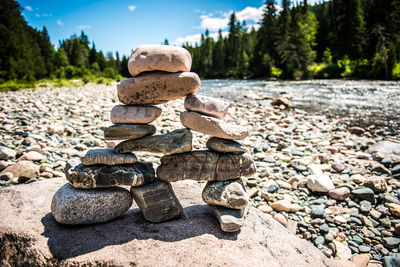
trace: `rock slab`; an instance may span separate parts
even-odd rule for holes
[[[181,47],[176,46],[162,45],[143,45],[136,48],[133,52],[128,61],[128,70],[132,76],[136,76],[143,72],[156,70],[161,71],[171,72],[190,71],[192,60],[190,53],[185,49]]]
[[[186,129],[181,129],[175,130],[169,133],[162,135],[149,136],[137,139],[124,141],[118,144],[113,150],[117,153],[123,153],[137,151],[146,151],[156,153],[172,154],[179,153],[188,152],[192,150],[192,135],[190,130],[185,128]]]
[[[154,181],[153,183],[146,185],[138,187],[131,187],[131,192],[136,202],[144,216],[149,222],[157,223],[169,220],[180,216],[184,213],[181,205],[175,195],[170,183],[162,181]]]
[[[185,216],[159,224],[153,224],[146,221],[135,204],[125,213],[111,222],[87,226],[64,226],[56,222],[51,214],[50,205],[54,194],[66,182],[61,177],[48,180],[38,181],[34,185],[30,184],[1,189],[0,198],[0,266],[115,266],[153,266],[161,263],[165,266],[185,265],[190,266],[292,266],[295,261],[297,267],[320,266],[335,266],[332,260],[328,259],[312,244],[292,234],[270,216],[251,207],[246,218],[245,226],[237,233],[223,233],[215,220],[209,213],[201,198],[201,187],[195,182],[186,181],[173,184],[175,193],[183,205]]]
[[[122,105],[118,105],[113,107],[111,111],[110,118],[111,122],[115,124],[145,124],[150,123],[157,119],[161,115],[162,111],[160,108],[153,106],[134,106]]]
[[[230,104],[219,99],[205,96],[196,94],[192,94],[185,97],[184,108],[189,111],[193,111],[210,116],[215,117],[220,119],[224,118],[229,108]]]
[[[182,124],[186,127],[195,131],[203,133],[209,135],[225,139],[243,139],[248,136],[248,130],[242,126],[229,124],[219,119],[201,114],[196,112],[187,111],[180,113],[180,119]]]
[[[128,210],[131,207],[133,199],[129,191],[123,188],[118,187],[99,189],[80,189],[74,188],[71,184],[67,183],[56,192],[51,203],[51,208],[52,214],[56,221],[62,224],[74,225],[79,224],[90,224],[107,222],[118,217]]]
[[[246,207],[249,202],[249,198],[245,188],[241,179],[234,179],[236,180],[218,181],[209,181],[203,190],[202,195],[204,202],[211,205],[215,205],[222,206],[233,209],[242,209]]]
[[[240,210],[238,209],[232,209],[220,206],[212,205],[208,205],[210,211],[213,216],[219,221],[220,225],[222,231],[227,232],[235,232],[241,229],[244,224],[246,215],[247,215],[248,209],[246,208]]]
[[[140,186],[152,182],[155,178],[155,172],[151,163],[141,162],[137,162],[133,164],[117,165],[112,166],[104,165],[96,165],[86,166],[76,161],[71,160],[67,162],[65,169],[66,179],[76,188],[83,188],[85,189],[111,187],[120,185],[127,186]]]
[[[240,154],[227,153],[221,154],[209,151],[194,151],[190,152],[163,156],[161,159],[161,164],[157,169],[157,176],[162,180],[170,182],[189,179],[196,180],[219,181],[229,180],[239,178],[242,176],[248,176],[256,172],[256,168],[251,156],[248,153]]]
[[[192,72],[165,73],[159,72],[153,72],[149,73],[146,73],[136,77],[124,79],[117,86],[119,101],[128,105],[160,104],[167,102],[167,101],[184,97],[189,94],[192,94],[198,91],[201,83],[198,75]]]
[[[131,164],[136,163],[137,159],[135,155],[131,153],[123,154],[115,153],[113,149],[111,148],[102,148],[98,149],[91,149],[86,152],[81,158],[81,161],[83,165],[92,165],[101,164],[108,165]]]
[[[233,140],[217,138],[218,137],[212,137],[206,142],[206,147],[211,150],[216,152],[227,153],[243,153],[247,152],[247,150],[245,146]]]
[[[150,135],[153,135],[156,131],[156,127],[153,125],[147,124],[149,125],[131,124],[116,124],[104,129],[104,139],[107,140],[124,140],[135,139]]]

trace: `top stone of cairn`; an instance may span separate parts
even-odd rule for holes
[[[165,45],[143,45],[136,48],[133,52],[129,59],[128,63],[128,67],[129,71],[132,76],[136,76],[143,72],[152,71],[180,72],[186,72],[190,71],[192,60],[190,53],[185,49],[180,47]]]

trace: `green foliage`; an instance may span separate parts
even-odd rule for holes
[[[397,63],[396,63],[392,71],[392,77],[395,79],[400,79],[400,62],[399,62]]]

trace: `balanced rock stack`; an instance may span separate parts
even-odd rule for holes
[[[155,223],[165,221],[182,215],[183,209],[174,193],[170,182],[187,179],[202,180],[208,181],[203,193],[203,198],[219,221],[223,231],[237,231],[242,226],[249,201],[246,190],[240,178],[255,173],[255,165],[243,145],[231,139],[243,139],[249,134],[244,127],[228,124],[221,120],[227,112],[229,105],[220,100],[195,94],[200,86],[200,80],[196,73],[189,72],[192,60],[189,51],[179,47],[160,45],[147,45],[136,48],[129,59],[128,68],[133,77],[122,81],[117,85],[119,101],[124,104],[113,107],[110,118],[113,125],[104,130],[104,139],[109,140],[124,140],[113,148],[91,149],[81,158],[81,162],[69,162],[66,167],[66,177],[70,183],[63,186],[55,195],[52,202],[52,214],[58,222],[66,224],[89,224],[109,221],[121,215],[131,207],[133,197],[147,221]],[[181,122],[186,128],[180,129],[161,135],[155,135],[156,127],[150,124],[161,115],[162,110],[154,105],[160,104],[186,96],[185,105],[186,111],[181,114]],[[161,164],[157,170],[157,177],[151,163],[137,161],[134,151],[143,151],[166,154],[161,159]],[[208,151],[192,151],[192,135],[190,129],[214,136],[207,143]],[[119,186],[131,186],[130,192]]]

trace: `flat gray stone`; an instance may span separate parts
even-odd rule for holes
[[[111,187],[120,185],[127,186],[140,186],[152,182],[155,178],[155,172],[152,163],[138,162],[131,164],[109,166],[107,165],[96,165],[86,166],[76,161],[71,160],[67,162],[65,169],[66,178],[74,187],[87,189],[92,188],[98,188]]]
[[[81,157],[81,160],[82,164],[87,165],[92,165],[101,164],[108,165],[131,164],[135,163],[137,160],[136,156],[134,154],[130,153],[125,154],[115,153],[113,149],[111,148],[101,148],[99,149],[91,149],[86,152],[84,156]]]
[[[195,94],[190,94],[185,99],[184,106],[186,110],[198,112],[203,114],[221,119],[224,118],[229,108],[230,104],[226,102],[219,99],[201,95]]]
[[[205,203],[212,205],[217,205],[222,206],[233,209],[243,209],[248,205],[249,201],[249,197],[241,179],[234,179],[236,180],[218,181],[209,181],[206,185],[202,192],[202,197]]]
[[[189,179],[194,180],[221,181],[239,178],[242,176],[248,176],[256,172],[256,168],[251,156],[247,153],[241,154],[226,153],[222,154],[209,151],[194,151],[190,152],[168,155],[161,157],[161,164],[157,169],[157,176],[162,180],[170,182]]]
[[[208,205],[208,207],[212,215],[219,221],[220,225],[222,231],[227,232],[235,232],[239,230],[244,225],[245,219],[246,214],[247,216],[249,206],[245,208],[240,210],[238,209],[230,209],[225,207],[213,205]]]
[[[162,45],[141,45],[135,49],[129,59],[128,64],[128,69],[131,75],[134,76],[138,75],[143,72],[156,70],[169,72],[190,71],[192,60],[191,56],[188,50],[178,46]]]
[[[161,104],[170,100],[182,98],[189,94],[197,92],[201,84],[200,79],[196,73],[190,72],[179,72],[175,73],[157,72],[151,72],[147,73],[144,73],[138,76],[122,80],[121,82],[117,84],[119,101],[127,105]]]
[[[135,139],[150,135],[152,135],[156,132],[156,128],[154,125],[146,124],[148,125],[132,124],[116,124],[104,129],[104,139],[107,140],[122,140]]]
[[[117,124],[145,124],[150,123],[157,119],[162,113],[162,109],[154,106],[137,106],[121,105],[117,105],[112,108],[110,115],[110,119],[112,123]]]
[[[243,145],[233,140],[219,138],[215,137],[211,137],[207,142],[206,144],[207,148],[211,150],[216,152],[229,153],[242,153],[247,152],[247,148]]]
[[[181,205],[175,195],[170,183],[162,181],[155,181],[147,185],[136,187],[131,187],[131,192],[137,205],[138,205],[146,220],[155,223],[166,221],[180,216],[183,214],[183,209]]]
[[[119,187],[99,189],[76,189],[69,183],[62,186],[55,194],[51,203],[51,208],[52,214],[56,221],[63,224],[73,225],[80,224],[86,224],[103,223],[119,217],[131,207],[133,199],[128,190]]]
[[[225,139],[243,139],[248,136],[248,131],[245,127],[238,125],[230,124],[220,119],[204,115],[196,112],[189,111],[185,111],[180,114],[180,119],[182,124],[186,127],[194,131],[213,136]]]
[[[192,150],[192,135],[190,130],[185,128],[186,129],[179,129],[163,135],[159,135],[149,136],[137,139],[124,141],[118,144],[113,150],[118,153],[123,153],[135,151],[146,151],[156,153],[172,154],[179,153],[188,152]]]

